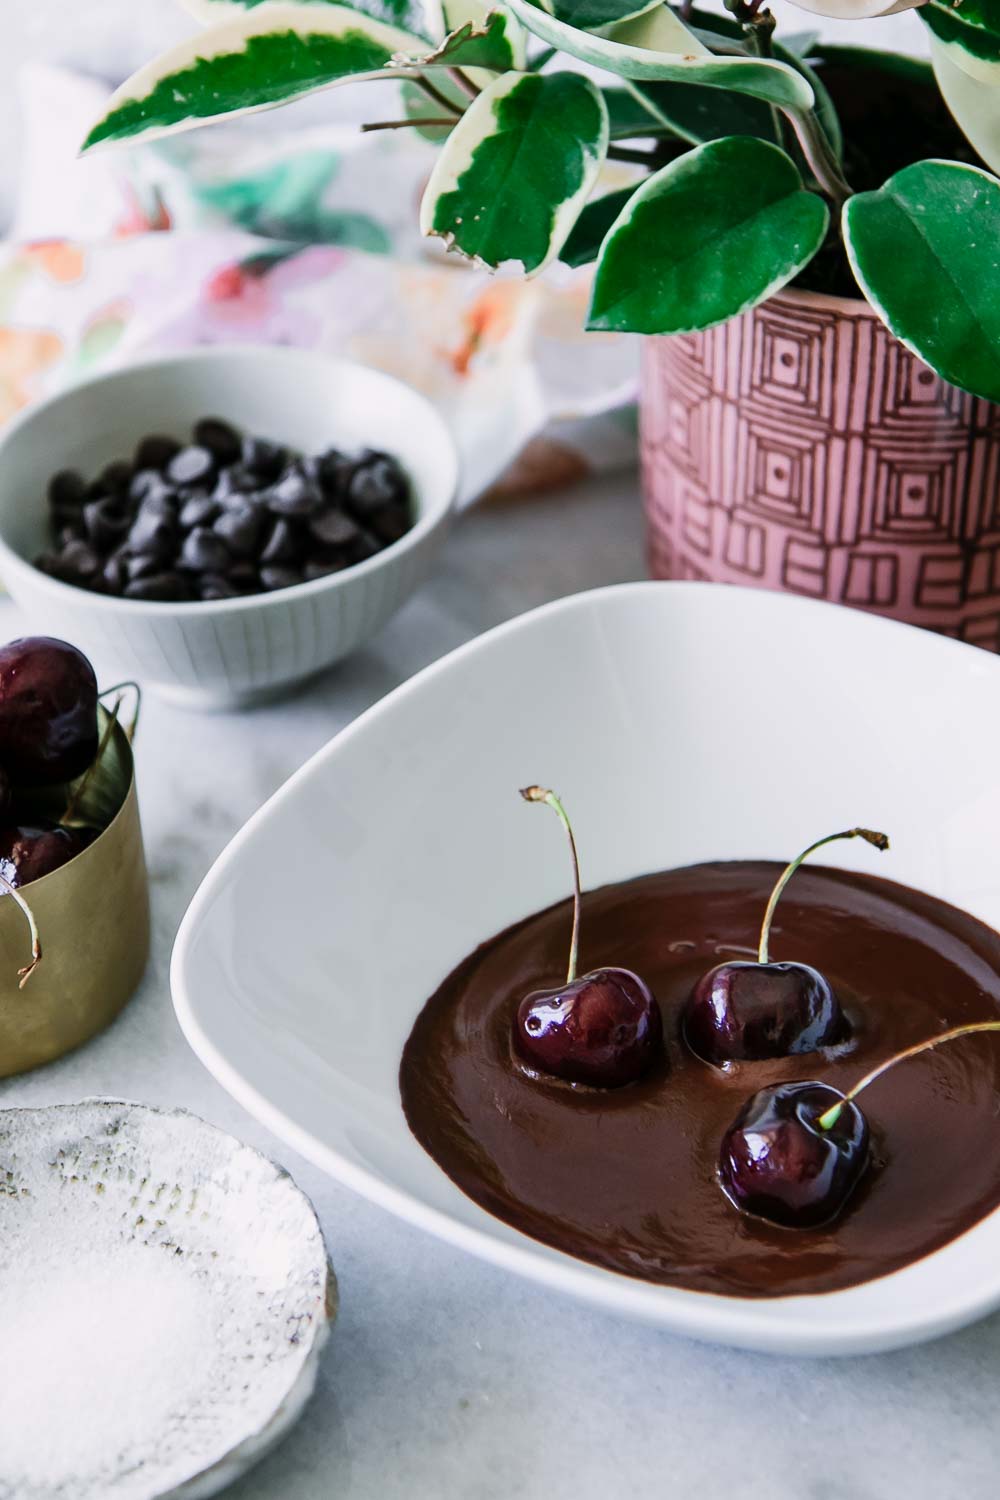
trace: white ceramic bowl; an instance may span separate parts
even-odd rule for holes
[[[500,1223],[458,1190],[409,1134],[398,1098],[400,1049],[422,1004],[452,967],[487,936],[566,895],[567,872],[547,820],[523,815],[514,789],[533,780],[557,787],[573,811],[588,886],[708,858],[783,858],[825,830],[860,823],[892,830],[893,850],[879,859],[877,872],[946,898],[992,924],[1000,923],[1000,867],[991,830],[1000,828],[1000,658],[909,627],[792,596],[695,584],[635,584],[582,595],[540,609],[484,636],[411,680],[345,730],[289,781],[234,839],[199,890],[180,929],[171,972],[176,1007],[188,1040],[213,1073],[254,1115],[332,1174],[401,1216],[514,1272],[685,1334],[765,1350],[822,1355],[884,1349],[941,1334],[1000,1304],[1000,1212],[923,1261],[869,1284],[828,1295],[750,1300],[658,1287],[579,1262]],[[823,852],[832,862],[871,871],[871,853],[842,844]],[[260,882],[261,869],[290,872],[287,880]]]
[[[444,534],[456,489],[457,457],[447,427],[429,402],[399,381],[349,361],[297,348],[240,347],[207,349],[137,364],[81,383],[25,412],[0,437],[0,577],[40,630],[69,639],[119,672],[194,708],[237,706],[270,697],[346,655],[379,629],[424,579]],[[383,448],[397,456],[413,482],[418,521],[400,541],[367,561],[338,574],[273,593],[210,603],[148,603],[96,595],[52,579],[33,568],[30,560],[48,545],[45,493],[48,478],[56,468],[76,467],[89,477],[114,457],[130,455],[140,437],[154,430],[186,438],[197,418],[216,414],[246,430],[312,453],[333,446]]]
[[[316,1384],[319,1357],[336,1311],[336,1286],[314,1210],[286,1173],[259,1153],[183,1110],[164,1111],[114,1100],[94,1099],[75,1104],[0,1111],[0,1343],[5,1355],[0,1412],[0,1497],[4,1500],[206,1500],[253,1466],[295,1423]]]

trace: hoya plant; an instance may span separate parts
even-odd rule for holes
[[[724,15],[647,0],[474,0],[445,0],[433,22],[415,0],[188,0],[204,29],[140,70],[117,91],[87,137],[85,149],[141,140],[286,102],[335,85],[381,79],[401,80],[399,118],[371,120],[364,129],[414,128],[441,141],[419,212],[423,231],[488,268],[514,263],[535,276],[557,257],[574,266],[595,262],[588,327],[659,335],[704,329],[732,318],[793,280],[809,289],[864,296],[896,337],[947,381],[984,397],[1000,401],[1000,184],[990,168],[1000,165],[1000,0],[929,0],[920,12],[930,32],[932,63],[860,48],[823,46],[814,35],[776,36],[775,19],[757,0],[731,0]],[[627,162],[633,180],[611,192],[601,186],[605,161]]]

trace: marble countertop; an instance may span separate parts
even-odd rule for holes
[[[317,1207],[341,1285],[342,1307],[315,1398],[298,1428],[272,1456],[227,1493],[237,1500],[615,1500],[688,1494],[707,1500],[738,1492],[746,1500],[983,1500],[996,1494],[1000,1452],[996,1381],[1000,1373],[1000,1315],[932,1345],[886,1356],[813,1362],[763,1357],[699,1345],[615,1320],[480,1263],[400,1222],[326,1178],[256,1124],[210,1077],[188,1049],[173,1018],[167,968],[175,929],[197,884],[233,833],[303,760],[369,704],[426,664],[490,626],[552,598],[595,585],[641,577],[644,570],[634,478],[596,480],[552,497],[489,504],[461,517],[432,580],[368,648],[291,700],[244,715],[193,716],[147,698],[137,748],[140,798],[152,884],[154,942],[152,963],[139,993],[111,1029],[77,1054],[26,1077],[0,1083],[1,1105],[39,1105],[101,1094],[185,1107],[248,1140],[287,1166]],[[0,602],[0,640],[24,631],[15,606]],[[96,662],[106,682],[113,664]]]

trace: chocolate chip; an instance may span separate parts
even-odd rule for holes
[[[106,588],[111,592],[117,594],[122,593],[129,579],[128,570],[128,563],[125,557],[120,554],[113,554],[105,563],[102,572],[102,577]]]
[[[48,501],[52,507],[81,507],[84,502],[86,491],[86,482],[76,470],[64,469],[53,475],[48,484]]]
[[[248,494],[258,490],[260,483],[260,478],[241,465],[233,464],[219,473],[215,484],[213,493],[217,499],[224,500],[230,497]]]
[[[86,539],[86,529],[79,514],[75,514],[73,519],[66,521],[56,527],[55,538],[60,548],[72,541]]]
[[[242,441],[238,432],[227,422],[219,418],[207,417],[198,421],[194,428],[195,443],[210,452],[220,466],[237,461],[242,455]]]
[[[240,590],[230,579],[218,574],[204,574],[198,581],[200,599],[208,601],[239,597]]]
[[[242,452],[242,461],[246,468],[260,480],[272,481],[278,478],[287,462],[288,454],[286,448],[262,438],[247,436],[243,439]]]
[[[268,591],[274,591],[295,585],[303,581],[303,574],[298,568],[274,565],[261,568],[259,573],[260,581],[264,589]]]
[[[232,560],[230,552],[222,538],[208,527],[198,527],[191,531],[184,541],[179,557],[179,566],[190,571],[215,573],[224,572]]]
[[[211,525],[219,514],[220,508],[218,501],[209,496],[193,496],[185,501],[179,513],[179,523],[184,530]]]
[[[98,478],[97,483],[101,485],[105,493],[118,496],[123,494],[127,491],[134,472],[132,464],[127,461],[120,460],[112,462],[105,466]]]
[[[235,556],[247,558],[256,555],[266,517],[260,509],[244,502],[240,506],[228,509],[214,521],[214,530]]]
[[[159,470],[148,468],[138,471],[134,474],[129,485],[128,493],[132,500],[138,502],[152,495],[161,495],[166,496],[172,492]]]
[[[161,569],[161,561],[154,553],[144,553],[126,557],[126,572],[128,580],[132,581],[153,574]]]
[[[208,449],[199,445],[191,445],[181,449],[169,462],[166,469],[166,477],[176,485],[194,484],[206,479],[214,473],[215,462],[212,454]]]
[[[257,592],[259,588],[259,578],[256,566],[248,561],[234,563],[228,575],[230,581],[243,593]]]
[[[347,487],[348,501],[352,509],[361,519],[366,520],[377,510],[389,502],[406,500],[406,487],[405,480],[397,464],[385,455],[374,455],[355,468]]]
[[[190,587],[178,573],[168,571],[148,575],[134,580],[126,585],[124,592],[125,597],[139,600],[160,602],[183,601],[192,597]]]
[[[361,533],[356,522],[339,509],[331,508],[311,518],[308,524],[309,531],[314,538],[325,546],[336,548],[344,547],[356,541]]]
[[[322,498],[318,486],[312,482],[297,467],[289,467],[279,480],[272,486],[267,496],[268,507],[277,514],[289,517],[306,517],[319,508]]]
[[[176,550],[177,532],[173,519],[161,514],[150,501],[145,501],[128,533],[128,548],[134,554],[152,554],[162,561],[172,558]]]
[[[166,435],[152,434],[142,439],[137,447],[135,455],[135,467],[140,470],[145,469],[158,470],[162,472],[180,450],[181,444],[175,439]]]
[[[267,541],[260,555],[262,564],[271,565],[297,562],[301,554],[301,548],[298,534],[294,527],[287,520],[279,518],[275,521]]]
[[[87,534],[90,540],[100,551],[105,553],[119,544],[129,528],[129,519],[110,496],[90,502],[84,507],[83,516]]]
[[[86,542],[79,540],[71,540],[62,549],[57,559],[60,575],[68,581],[88,580],[100,571],[101,559],[93,548]]]
[[[324,577],[343,570],[349,565],[344,559],[327,561],[310,561],[306,563],[303,572],[306,581],[313,581],[319,578]]]
[[[383,544],[388,545],[398,540],[410,530],[411,524],[408,506],[399,502],[394,502],[377,509],[369,518],[368,523],[373,533]]]

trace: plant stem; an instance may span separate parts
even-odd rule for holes
[[[457,122],[457,116],[404,119],[389,121],[363,123],[360,127],[361,133],[369,133],[378,131],[425,127],[442,127],[453,128]]]
[[[414,74],[412,80],[427,96],[459,118],[462,113],[457,106],[443,91],[439,89],[423,74]]]
[[[473,99],[477,98],[482,91],[459,67],[451,67],[447,71],[457,85]]]
[[[895,1065],[953,1040],[976,1033],[1000,1031],[1000,1020],[968,1024],[947,1030],[936,1036],[910,1047],[890,1058],[873,1069],[848,1091],[843,1098],[820,1115],[816,1121],[817,1128],[828,1130],[835,1125],[846,1105],[854,1101],[859,1094]]]
[[[521,789],[520,794],[526,801],[545,803],[556,812],[568,836],[572,860],[574,888],[573,905],[573,921],[566,983],[570,984],[575,980],[577,971],[581,902],[581,885],[579,859],[574,835],[568,816],[558,796],[551,790],[535,785]]]
[[[818,184],[834,204],[835,218],[839,220],[840,211],[845,201],[853,195],[853,189],[844,177],[817,115],[813,109],[802,111],[786,107],[784,112],[794,131],[804,157]]]
[[[0,873],[0,885],[14,900],[24,914],[29,926],[32,945],[32,960],[30,964],[18,970],[19,990],[23,988],[40,961],[42,956],[40,938],[33,912],[21,894],[7,878]]]
[[[769,939],[772,920],[779,899],[792,876],[807,857],[822,847],[835,841],[860,837],[881,851],[889,849],[889,838],[884,834],[860,826],[849,830],[834,833],[813,843],[788,864],[777,881],[768,902],[761,929],[758,952],[758,963],[765,964],[769,962]]]

